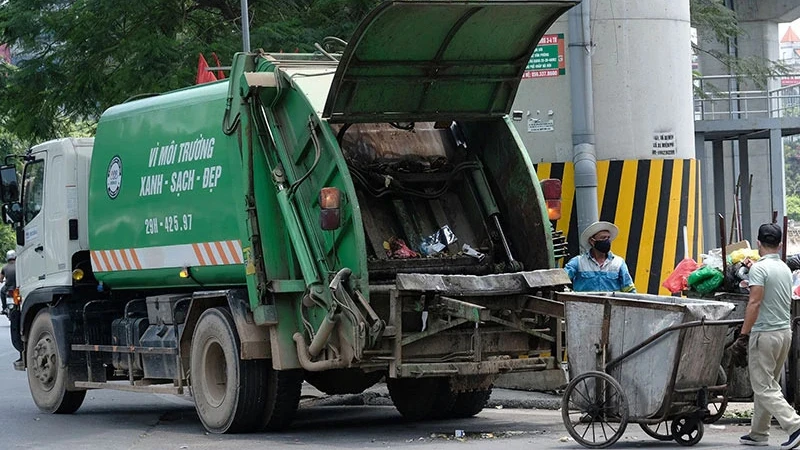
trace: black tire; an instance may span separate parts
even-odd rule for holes
[[[703,418],[703,423],[708,424],[713,424],[723,417],[728,404],[727,387],[725,390],[712,393],[709,393],[713,395],[709,400],[707,406],[709,414]],[[725,385],[728,381],[726,372],[721,364],[718,369],[717,385]]]
[[[481,412],[485,407],[491,395],[492,387],[487,388],[489,389],[458,393],[455,403],[453,407],[451,416],[455,418],[466,418],[474,416]]]
[[[85,398],[86,390],[68,390],[70,376],[68,367],[63,365],[57,350],[57,340],[52,324],[50,312],[46,309],[42,309],[36,316],[32,324],[27,344],[26,359],[28,381],[32,397],[38,408],[44,412],[59,414],[71,414],[79,409]]]
[[[702,421],[693,416],[682,416],[677,418],[672,422],[671,427],[673,438],[677,443],[683,446],[693,446],[700,442],[704,433],[704,426]]]
[[[280,371],[272,369],[269,363],[269,369],[267,392],[261,423],[261,430],[272,431],[278,431],[287,428],[293,420],[296,414],[300,400],[303,375],[302,370],[284,370]]]
[[[654,439],[661,441],[672,441],[673,437],[671,431],[671,421],[663,421],[656,424],[647,424],[641,423],[639,424],[642,430],[647,434]]]
[[[432,413],[430,418],[435,419],[447,419],[455,417],[454,410],[458,397],[458,393],[452,391],[450,385],[449,378],[441,378],[438,384],[438,389],[434,403]]]
[[[562,420],[568,432],[576,442],[587,448],[605,448],[614,444],[623,434],[628,422],[628,410],[626,397],[619,383],[611,376],[602,372],[591,371],[582,374],[573,379],[567,386],[562,399]]]
[[[444,378],[408,378],[398,379],[388,378],[387,383],[390,396],[395,407],[405,420],[412,421],[417,421],[434,418],[446,417],[451,411],[455,400],[455,396],[450,395],[448,380]]]
[[[229,311],[223,308],[213,308],[202,312],[193,335],[190,360],[190,378],[196,410],[205,428],[211,433],[243,433],[257,431],[270,427],[286,426],[292,419],[297,406],[296,400],[290,414],[287,407],[295,396],[299,402],[299,383],[296,395],[291,390],[283,391],[287,386],[286,380],[300,377],[299,370],[286,373],[271,370],[269,359],[241,360],[239,356],[239,340],[233,319]],[[278,418],[275,412],[280,410],[288,416]]]

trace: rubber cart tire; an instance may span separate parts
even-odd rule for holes
[[[614,444],[623,434],[628,422],[628,410],[626,397],[619,383],[611,376],[602,372],[591,371],[582,374],[573,379],[566,388],[562,401],[562,419],[568,432],[576,442],[587,448],[605,448]]]
[[[668,421],[663,421],[656,424],[647,424],[641,423],[639,424],[642,430],[649,436],[659,441],[672,441],[673,437],[671,431],[671,421],[667,420]]]
[[[673,439],[679,444],[683,446],[693,446],[700,442],[704,433],[704,427],[703,422],[694,416],[681,416],[672,421],[671,428]]]
[[[28,339],[26,355],[27,375],[31,394],[37,407],[44,412],[59,414],[71,414],[79,409],[85,398],[86,390],[67,390],[70,375],[68,366],[63,365],[58,352],[56,338],[51,319],[51,314],[47,309],[43,309],[36,316],[32,324]]]

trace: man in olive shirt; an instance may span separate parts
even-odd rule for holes
[[[750,293],[741,334],[731,351],[747,348],[749,375],[754,394],[754,409],[750,433],[739,438],[742,445],[763,446],[768,445],[769,430],[771,417],[775,417],[783,430],[789,433],[789,439],[781,445],[781,449],[793,449],[800,445],[800,417],[784,398],[780,384],[780,376],[790,348],[792,337],[790,326],[790,311],[792,276],[788,267],[779,257],[782,234],[780,226],[773,224],[762,224],[758,231],[758,248],[761,258],[750,267],[749,276]]]

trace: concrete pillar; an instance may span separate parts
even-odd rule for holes
[[[770,166],[771,196],[772,210],[778,212],[778,222],[782,225],[782,219],[785,214],[785,177],[784,158],[781,129],[770,129],[769,146],[770,150],[769,161]]]
[[[740,25],[746,34],[737,40],[738,48],[738,55],[748,57],[756,56],[771,61],[779,60],[779,45],[780,37],[778,31],[778,23],[771,21],[752,21],[742,20]],[[764,111],[763,116],[768,116],[771,107],[765,99],[740,101],[740,109],[744,111]],[[763,90],[764,87],[744,78],[740,84],[740,90]],[[780,87],[780,80],[769,79],[765,89],[770,90]]]
[[[723,140],[715,140],[712,144],[713,175],[714,195],[714,216],[721,214],[725,215],[726,211],[726,199],[725,194],[727,191],[720,181],[725,180],[723,145]]]
[[[750,179],[752,175],[749,169],[749,140],[746,138],[739,138],[739,171],[741,183],[739,195],[740,199],[740,205],[741,209],[739,212],[742,219],[742,237],[745,239],[751,239],[752,233],[752,226],[750,202],[751,197],[750,192]],[[751,242],[753,246],[756,244]]]
[[[748,184],[750,176],[749,169],[749,160],[758,161],[768,160],[776,173],[783,173],[782,151],[773,150],[770,139],[748,139],[746,135],[738,138],[732,135],[731,140],[722,143],[724,164],[733,170],[724,170],[722,179],[717,175],[710,179],[703,178],[703,190],[730,192],[736,187],[738,174],[742,174],[740,191],[743,238],[749,240],[754,246],[757,224],[769,221],[774,203],[780,203],[782,212],[783,197],[774,199],[776,192],[783,189],[783,176],[778,187],[777,177],[761,173],[754,173],[752,189]],[[725,53],[730,52],[740,57],[757,57],[773,61],[779,57],[778,22],[794,3],[777,0],[731,0],[732,5],[739,19],[739,23],[745,34],[737,39],[736,44],[729,47],[724,43],[714,42],[708,30],[698,30],[698,37],[701,47]],[[718,112],[732,112],[731,118],[742,119],[757,117],[765,118],[770,116],[771,106],[766,99],[748,99],[744,91],[768,90],[778,87],[772,80],[765,86],[759,86],[747,79],[735,80],[711,81],[706,91],[711,91],[710,84],[718,91],[740,91],[730,102],[715,102],[714,109]],[[719,61],[702,52],[699,56],[699,70],[703,76],[729,75],[729,71]],[[729,225],[734,218],[733,195],[724,195],[724,206],[717,204],[719,197],[715,196],[714,211],[725,213]],[[707,218],[711,215],[710,204],[705,204]],[[771,200],[751,203],[751,199],[767,199]],[[714,119],[727,119],[728,117],[720,115]]]
[[[677,0],[646,2],[635,0],[618,0],[611,2],[593,2],[592,39],[596,46],[593,58],[593,78],[597,159],[692,158],[694,154],[692,99],[689,1]],[[674,135],[675,153],[653,155],[654,139],[659,134]]]
[[[705,142],[705,135],[702,133],[696,133],[695,138],[695,146],[696,158],[700,165],[700,180],[698,184],[701,190],[701,201],[704,209],[700,213],[703,217],[703,227],[702,232],[705,237],[707,242],[714,242],[714,239],[716,227],[715,214],[713,214],[713,196],[714,190],[705,188],[704,180],[713,180],[713,160],[711,156],[713,152],[709,152],[707,148],[710,143]],[[698,254],[704,252],[704,249],[699,249]]]

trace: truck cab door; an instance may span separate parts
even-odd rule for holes
[[[24,241],[19,248],[17,259],[17,284],[24,289],[23,294],[43,285],[46,273],[44,240],[45,236],[45,224],[43,207],[45,198],[45,174],[46,152],[36,154],[36,159],[27,163],[24,168],[22,184],[22,222]]]

